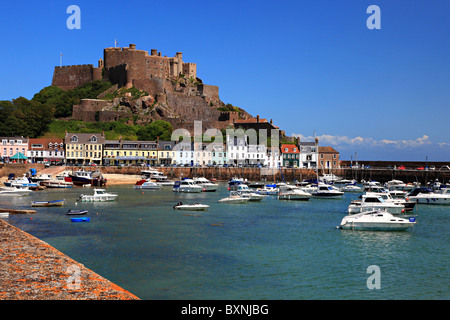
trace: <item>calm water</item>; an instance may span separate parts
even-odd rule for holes
[[[416,206],[414,213],[419,224],[411,231],[395,232],[347,231],[336,229],[355,194],[346,194],[343,200],[312,199],[307,202],[281,201],[269,196],[261,202],[233,205],[216,202],[227,195],[226,184],[222,184],[217,193],[180,194],[172,192],[170,188],[154,191],[135,190],[130,186],[109,186],[108,191],[120,193],[117,201],[108,203],[74,203],[81,193],[92,193],[91,188],[77,188],[64,190],[52,189],[37,192],[30,197],[0,198],[0,207],[28,207],[31,200],[53,200],[65,198],[68,204],[62,208],[36,208],[36,215],[11,215],[8,222],[43,240],[94,271],[143,299],[227,299],[282,300],[319,299],[450,299],[449,249],[450,239],[450,206]],[[196,215],[173,210],[172,206],[180,201],[188,203],[194,201],[211,205],[209,211]],[[366,284],[368,278],[367,267],[377,265],[381,272],[381,289],[369,290]],[[72,223],[65,211],[75,209],[89,209],[90,223]]]

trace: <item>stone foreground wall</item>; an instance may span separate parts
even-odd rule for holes
[[[0,219],[0,300],[139,300],[139,298],[90,270],[44,242],[30,235]]]

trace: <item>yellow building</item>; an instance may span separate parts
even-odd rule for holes
[[[103,165],[155,165],[158,163],[158,155],[157,142],[153,141],[138,141],[106,140],[104,145],[103,154]]]
[[[86,165],[94,163],[97,164],[102,164],[103,145],[105,141],[105,137],[103,133],[65,133],[65,143],[66,151],[65,149],[66,161],[69,164],[84,164]]]
[[[170,165],[174,163],[175,159],[175,151],[173,151],[175,145],[175,141],[158,141],[158,164],[163,165]]]

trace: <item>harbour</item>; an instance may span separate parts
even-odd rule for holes
[[[268,195],[261,201],[232,204],[217,202],[229,195],[228,184],[220,181],[218,191],[193,193],[173,192],[171,187],[156,189],[134,189],[132,184],[113,184],[105,186],[107,191],[119,195],[113,202],[82,202],[78,200],[81,193],[92,193],[94,188],[48,189],[34,192],[31,196],[0,199],[0,207],[27,210],[31,200],[65,198],[65,207],[36,207],[34,215],[12,214],[5,221],[38,238],[143,300],[226,300],[383,299],[449,299],[449,293],[448,206],[417,205],[408,215],[414,217],[417,224],[410,231],[370,231],[342,230],[337,227],[347,214],[348,206],[361,193],[345,193],[341,199],[322,199],[312,198],[307,201],[278,200],[277,196]],[[378,265],[381,271],[381,290],[371,290],[367,288],[368,266]],[[66,214],[69,209],[88,210],[89,223],[73,223]],[[201,203],[209,206],[207,211],[189,211],[175,210],[173,206],[179,203]]]

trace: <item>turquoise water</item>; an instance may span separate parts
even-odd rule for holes
[[[37,192],[30,197],[0,198],[0,207],[28,207],[31,200],[53,200],[65,198],[68,204],[62,208],[36,208],[36,215],[11,215],[8,222],[43,240],[94,271],[143,299],[216,300],[264,299],[277,300],[327,299],[450,299],[449,280],[450,206],[416,206],[414,214],[418,223],[412,231],[400,232],[376,232],[341,230],[337,228],[350,202],[358,194],[346,194],[343,200],[312,199],[306,202],[281,201],[270,195],[261,202],[231,205],[216,202],[227,195],[226,184],[222,184],[216,193],[180,194],[172,192],[170,188],[154,191],[135,190],[130,186],[108,186],[108,191],[120,193],[117,201],[108,203],[75,203],[80,193],[92,193],[91,188],[77,188],[64,190],[52,189]],[[172,206],[180,201],[187,203],[194,201],[210,205],[209,211],[198,214],[173,210]],[[65,211],[75,209],[89,209],[90,223],[72,223]],[[367,272],[367,267],[377,265],[380,271],[380,289],[369,289],[366,282],[372,274]]]

